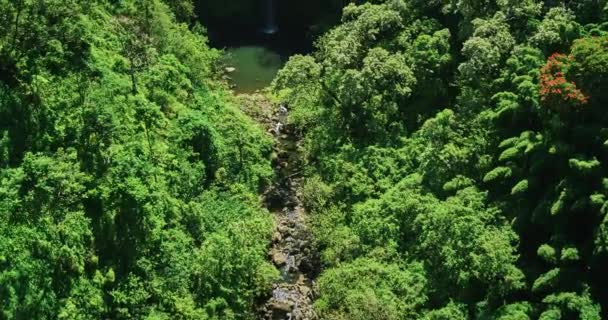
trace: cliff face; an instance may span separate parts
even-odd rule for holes
[[[266,0],[248,0],[230,1],[208,0],[198,0],[196,3],[196,12],[199,18],[212,29],[222,28],[239,29],[249,29],[263,26],[266,13]],[[349,1],[339,0],[311,0],[309,1],[275,1],[276,22],[282,29],[299,30],[317,30],[320,31],[326,28],[319,25],[328,26],[337,21],[341,12],[341,8]]]

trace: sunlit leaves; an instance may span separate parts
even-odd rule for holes
[[[578,174],[584,175],[588,175],[592,174],[598,170],[601,164],[597,159],[587,160],[573,158],[568,161],[570,168]]]
[[[511,190],[511,195],[516,195],[524,193],[528,190],[529,183],[528,180],[524,179],[516,184]]]
[[[483,179],[484,182],[490,182],[499,179],[503,179],[510,178],[512,173],[512,172],[511,168],[507,167],[499,167],[495,168],[491,171],[487,173]]]
[[[608,54],[606,49],[608,46],[608,36],[601,37],[593,37],[581,39],[574,42],[570,56],[572,60],[568,72],[568,76],[579,85],[590,98],[594,102],[600,103],[605,102],[608,98],[608,94],[603,89],[608,81]]]
[[[580,319],[591,320],[597,320],[601,319],[600,314],[600,306],[592,300],[588,292],[584,292],[583,294],[579,294],[572,292],[564,292],[547,296],[542,302],[548,306],[548,311],[542,313],[540,319],[553,319],[551,315],[556,314],[561,318],[562,314],[572,315]]]
[[[425,314],[422,319],[427,320],[464,320],[468,318],[466,308],[462,305],[452,302],[441,308],[433,310]]]
[[[222,232],[215,233],[203,242],[202,248],[195,257],[196,263],[193,270],[194,284],[198,295],[207,309],[212,311],[211,316],[220,316],[234,312],[239,313],[248,312],[253,306],[254,298],[266,292],[272,283],[278,276],[278,271],[264,258],[266,250],[265,238],[269,238],[270,219],[264,217],[241,223],[236,222]],[[210,307],[219,297],[227,304],[223,306]]]
[[[424,294],[425,278],[421,265],[417,264],[402,266],[383,263],[366,258],[362,258],[328,271],[318,280],[319,284],[320,296],[314,305],[322,317],[326,319],[344,319],[363,320],[372,318],[382,320],[389,320],[408,319],[417,315],[417,308],[427,300]]]
[[[515,44],[515,40],[509,30],[509,26],[506,22],[506,17],[500,12],[490,19],[476,19],[472,22],[475,29],[471,38],[464,42],[462,50],[462,54],[467,58],[466,62],[462,63],[458,68],[464,81],[478,83],[483,80],[494,75],[503,58],[508,54]]]
[[[459,192],[456,196],[449,198],[445,204],[440,204],[431,212],[417,217],[416,224],[420,231],[420,248],[428,258],[434,272],[439,273],[441,279],[448,282],[453,281],[465,287],[471,281],[479,281],[491,287],[495,286],[496,290],[502,294],[521,287],[523,275],[513,264],[516,258],[514,245],[517,236],[507,227],[503,227],[487,225],[487,220],[492,214],[491,209],[485,209],[479,201],[483,201],[483,196],[470,187]],[[442,248],[438,247],[438,243],[443,243]]]
[[[543,291],[547,291],[551,289],[556,289],[558,280],[559,279],[560,269],[558,268],[554,268],[542,275],[534,281],[532,288],[533,292]]]
[[[538,31],[529,39],[533,44],[547,52],[552,52],[561,50],[571,44],[574,40],[580,36],[581,28],[579,24],[575,21],[575,17],[571,11],[563,7],[559,6],[550,9],[539,26]]]

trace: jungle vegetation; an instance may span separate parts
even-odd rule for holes
[[[443,320],[608,319],[608,134],[608,94],[608,0],[378,0],[352,2],[343,8],[341,20],[315,41],[313,53],[292,56],[274,80],[267,94],[290,108],[290,122],[301,134],[306,164],[303,196],[321,263],[316,285],[315,309],[322,320]],[[236,99],[221,78],[221,51],[211,47],[197,16],[197,0],[0,0],[0,319],[256,319],[256,306],[269,295],[279,273],[267,257],[274,221],[259,196],[273,178],[272,141],[263,128],[240,110]]]
[[[221,53],[208,46],[202,29],[177,23],[170,7],[159,1],[4,0],[0,2],[0,241],[0,319],[215,319],[248,318],[258,296],[266,292],[278,273],[266,258],[266,249],[272,230],[272,219],[258,201],[257,192],[271,178],[270,155],[271,139],[237,108],[229,91],[218,81],[213,68]]]

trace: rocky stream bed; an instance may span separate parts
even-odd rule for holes
[[[300,139],[293,127],[287,124],[288,110],[282,106],[274,106],[259,96],[253,98],[257,104],[264,103],[265,107],[253,117],[265,125],[269,134],[274,137],[274,152],[276,156],[272,162],[276,172],[275,180],[265,194],[265,205],[275,216],[275,227],[269,257],[281,272],[281,279],[273,285],[272,295],[260,308],[260,318],[267,320],[315,320],[317,317],[312,306],[314,295],[314,278],[318,271],[318,258],[311,241],[311,236],[306,224],[307,216],[302,204],[300,192],[302,181],[302,159],[300,151]]]

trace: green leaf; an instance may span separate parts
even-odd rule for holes
[[[520,138],[518,137],[511,137],[501,142],[498,147],[499,149],[503,149],[508,147],[512,147],[518,142]]]
[[[511,147],[511,148],[504,150],[499,157],[499,161],[504,161],[513,160],[519,157],[522,153],[519,149],[515,147]]]
[[[547,291],[556,287],[558,283],[560,274],[560,268],[555,268],[543,274],[538,278],[534,282],[532,289],[533,292]]]
[[[560,194],[558,198],[552,205],[550,210],[551,214],[552,215],[556,215],[560,213],[561,213],[564,208],[566,199],[568,194],[566,190],[563,190]]]
[[[596,193],[589,196],[589,199],[591,206],[597,209],[601,208],[604,205],[605,201],[605,195]]]
[[[528,181],[529,180],[525,179],[516,184],[511,190],[511,195],[515,195],[525,193],[528,189]]]
[[[569,165],[571,169],[572,169],[576,172],[583,175],[589,175],[597,171],[600,167],[601,163],[595,158],[591,160],[583,160],[575,158],[571,158],[570,160],[569,158]]]
[[[511,168],[507,167],[497,167],[489,172],[485,175],[483,181],[487,183],[490,182],[500,179],[506,179],[511,177],[512,173],[512,172]]]
[[[572,262],[580,260],[579,252],[577,248],[573,247],[566,247],[562,249],[561,256],[561,260],[565,262]]]
[[[537,255],[547,262],[551,263],[555,263],[557,260],[556,250],[551,246],[547,244],[543,244],[538,248],[537,253]]]

